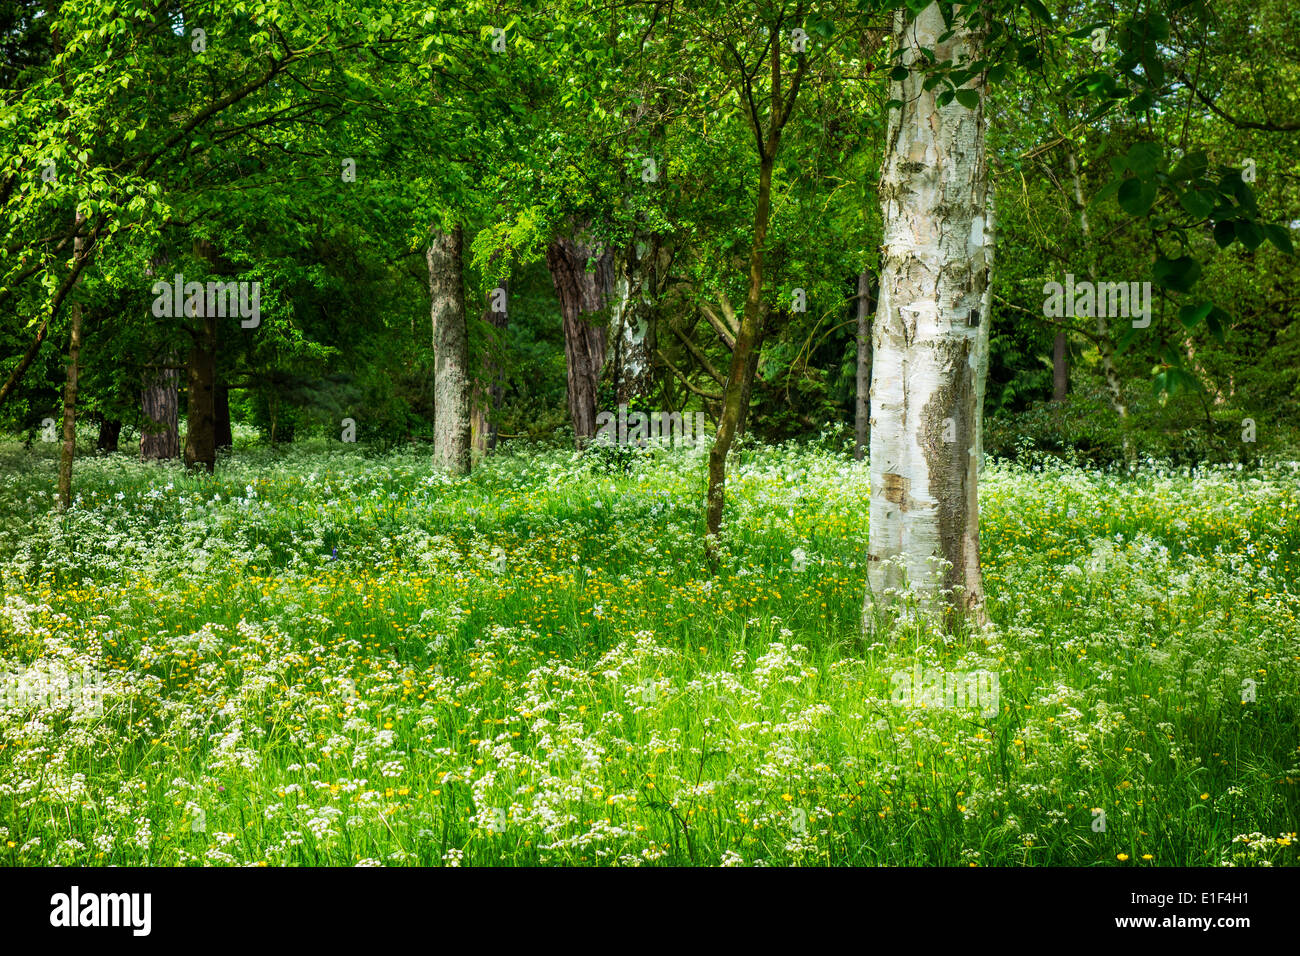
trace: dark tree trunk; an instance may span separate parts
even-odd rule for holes
[[[595,435],[598,389],[606,355],[606,330],[602,322],[583,319],[584,314],[603,312],[606,305],[604,292],[611,284],[608,274],[612,266],[610,253],[606,252],[595,258],[592,271],[586,271],[593,252],[591,247],[567,238],[557,238],[547,248],[547,261],[560,302],[563,320],[568,384],[568,404],[577,446],[581,448]]]
[[[216,375],[218,342],[217,303],[203,295],[201,314],[192,317],[195,323],[191,328],[192,343],[188,366],[187,403],[187,425],[184,459],[187,470],[201,468],[212,474],[215,470],[216,448]],[[212,243],[207,240],[198,240],[194,246],[195,254],[215,267],[218,257]]]
[[[216,449],[228,449],[233,447],[233,438],[229,404],[229,389],[223,385],[216,385],[214,389],[214,437]]]
[[[870,273],[865,269],[859,275],[856,315],[857,320],[856,396],[855,401],[855,460],[862,461],[870,442],[870,391],[872,364],[871,331]]]
[[[119,441],[122,424],[122,420],[103,417],[101,421],[97,443],[97,450],[102,453],[116,453],[119,449]]]
[[[187,399],[187,425],[184,458],[187,469],[202,468],[211,474],[215,469],[215,409],[214,398],[215,382],[216,318],[210,314],[199,316],[199,328],[193,332],[193,344],[189,355]],[[214,309],[204,308],[204,313],[212,313]]]
[[[176,459],[180,454],[179,427],[178,371],[172,366],[146,375],[141,394],[143,418],[140,442],[140,461]],[[168,366],[174,365],[174,356],[169,353],[166,359]]]
[[[1067,333],[1063,330],[1056,333],[1053,348],[1053,401],[1060,402],[1066,398],[1069,388],[1069,362]]]

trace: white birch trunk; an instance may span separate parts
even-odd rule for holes
[[[634,240],[633,244],[615,260],[612,275],[612,285],[607,294],[611,310],[609,337],[610,358],[617,364],[612,370],[619,404],[630,404],[634,399],[647,393],[651,386],[653,336],[651,327],[654,310],[654,288],[657,278],[656,270],[657,244]]]
[[[931,48],[936,61],[965,65],[980,56],[980,39],[957,23],[952,37],[938,41],[948,29],[936,4],[917,14],[896,13],[894,43],[910,73],[904,81],[891,83],[891,98],[904,104],[890,113],[880,191],[884,227],[879,301],[873,333],[870,452],[871,493],[867,591],[863,623],[873,628],[875,607],[898,604],[898,589],[909,584],[926,612],[952,611],[982,621],[984,596],[980,566],[977,486],[981,447],[982,396],[986,374],[992,249],[991,199],[984,146],[984,90],[979,77],[966,84],[981,96],[974,110],[954,100],[941,108],[936,100],[946,83],[924,91],[925,66],[917,47]]]

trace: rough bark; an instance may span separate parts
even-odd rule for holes
[[[612,254],[607,251],[595,255],[596,250],[582,241],[568,238],[555,238],[547,248],[547,261],[560,302],[564,334],[568,388],[568,404],[577,447],[582,448],[595,435],[598,388],[606,356],[606,329],[603,323],[587,320],[584,315],[602,312],[607,306],[605,291],[611,287]]]
[[[965,64],[980,58],[982,39],[958,21],[950,34],[937,5],[932,4],[917,14],[895,13],[894,41],[909,72],[905,80],[891,83],[890,97],[904,104],[890,113],[879,193],[884,226],[879,301],[874,324],[870,459],[871,491],[867,592],[863,620],[872,627],[875,609],[897,604],[904,584],[913,589],[922,610],[951,623],[955,617],[984,618],[984,597],[979,550],[978,474],[980,465],[982,394],[986,378],[992,248],[991,200],[984,145],[984,88],[978,76],[966,85],[979,95],[974,109],[954,100],[941,107],[936,100],[944,85],[925,90],[926,68],[918,48],[930,47],[936,60]]]
[[[146,375],[141,393],[143,420],[140,442],[140,461],[176,459],[180,453],[179,430],[179,404],[178,387],[179,373],[174,367],[167,367]],[[169,354],[166,360],[168,366],[174,365],[174,357]]]
[[[187,469],[202,468],[210,473],[215,471],[215,407],[214,398],[215,376],[216,322],[213,316],[205,314],[198,317],[200,326],[193,331],[193,344],[189,354],[187,396],[187,423],[184,459]],[[204,309],[208,314],[212,309]]]
[[[216,375],[218,342],[217,303],[204,296],[198,314],[191,316],[193,324],[189,330],[192,338],[188,367],[187,406],[187,423],[184,459],[187,470],[201,468],[212,474],[215,470],[216,448]],[[217,253],[208,240],[198,240],[194,247],[195,254],[210,264],[216,264]]]
[[[1069,393],[1069,361],[1067,333],[1062,329],[1056,333],[1053,345],[1053,402],[1063,402]]]
[[[862,461],[869,446],[869,395],[872,365],[871,332],[870,272],[865,269],[859,274],[856,305],[857,333],[855,420],[855,460]]]
[[[435,233],[426,253],[429,275],[435,371],[434,392],[435,411],[434,468],[456,474],[468,473],[470,465],[470,386],[468,374],[468,336],[464,297],[462,262],[463,232],[459,223],[451,231]]]
[[[659,250],[657,240],[652,237],[650,241],[635,241],[612,273],[613,286],[608,295],[612,308],[610,339],[613,348],[612,371],[618,404],[632,406],[635,400],[648,394],[653,386],[652,361],[655,346],[654,323],[656,311]]]

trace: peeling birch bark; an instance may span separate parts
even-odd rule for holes
[[[636,397],[648,394],[652,385],[652,359],[654,344],[654,316],[658,251],[657,242],[636,241],[612,269],[612,288],[607,291],[611,309],[610,340],[613,350],[612,361],[617,403],[630,405]]]
[[[894,42],[909,73],[905,80],[891,83],[891,98],[904,104],[890,113],[879,193],[884,223],[879,300],[874,323],[870,453],[871,495],[867,590],[863,625],[874,627],[876,609],[899,605],[904,584],[914,589],[919,604],[927,613],[984,620],[984,598],[979,549],[978,475],[981,455],[982,395],[986,378],[993,241],[991,193],[984,146],[984,89],[978,78],[966,85],[980,94],[974,110],[954,101],[939,107],[936,96],[947,86],[924,90],[925,66],[919,47],[932,49],[935,60],[966,64],[981,56],[982,38],[957,22],[950,37],[938,7],[932,4],[917,14],[895,14]]]

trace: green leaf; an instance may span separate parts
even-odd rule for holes
[[[1274,224],[1261,224],[1264,235],[1277,249],[1288,255],[1294,255],[1294,248],[1288,231],[1285,227]]]
[[[1206,318],[1207,329],[1219,344],[1226,344],[1223,325],[1231,319],[1224,310],[1216,306],[1210,310]]]
[[[1181,324],[1188,329],[1193,329],[1208,317],[1214,307],[1211,302],[1186,305],[1180,308],[1178,318]]]
[[[1113,180],[1096,193],[1089,203],[1090,206],[1098,203],[1116,193],[1122,184],[1120,180]]]
[[[961,89],[956,92],[955,97],[960,104],[968,109],[976,109],[980,103],[980,96],[978,91],[970,89]]]
[[[1153,279],[1160,287],[1185,293],[1190,290],[1200,276],[1202,269],[1199,263],[1189,255],[1173,259],[1160,255],[1153,268]]]
[[[1117,198],[1120,206],[1123,210],[1134,216],[1143,216],[1151,209],[1156,197],[1156,187],[1154,183],[1140,178],[1128,178],[1120,185]]]
[[[1204,176],[1208,168],[1208,161],[1204,150],[1197,150],[1183,156],[1170,174],[1173,179],[1180,181],[1192,180]]]
[[[1174,367],[1167,370],[1167,377],[1166,381],[1170,396],[1182,390],[1189,393],[1201,391],[1201,383],[1194,375],[1180,367]]]
[[[1141,176],[1149,176],[1156,171],[1160,162],[1163,158],[1163,149],[1157,144],[1153,142],[1140,142],[1134,144],[1129,150],[1127,156],[1128,167]]]
[[[1236,236],[1248,250],[1254,250],[1264,242],[1265,235],[1259,224],[1249,219],[1237,220],[1235,228]]]
[[[1184,192],[1179,193],[1178,200],[1183,209],[1196,219],[1205,219],[1214,209],[1214,200],[1212,194],[1202,190],[1190,189]]]
[[[1230,245],[1235,240],[1236,234],[1235,222],[1231,220],[1222,220],[1215,223],[1213,227],[1213,233],[1216,244],[1221,248],[1225,248]]]
[[[1053,22],[1051,14],[1040,0],[1023,0],[1024,5],[1028,7],[1033,15],[1044,23],[1049,25]]]

